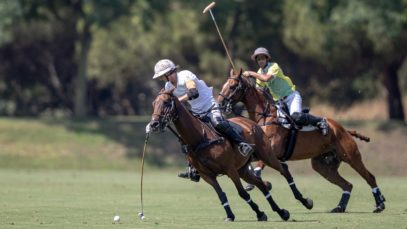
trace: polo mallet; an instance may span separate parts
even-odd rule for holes
[[[224,41],[220,31],[217,24],[214,16],[211,9],[215,6],[216,3],[214,1],[204,8],[203,13],[204,15],[208,10],[210,14],[215,26],[219,36],[223,45],[229,60],[232,66],[234,72],[236,72],[235,69],[235,67],[230,55],[227,47]]]
[[[144,164],[144,160],[146,148],[150,133],[146,133],[146,135],[144,145],[142,157],[141,174],[140,193],[141,191],[141,212],[137,214],[141,220],[144,220],[145,218],[143,208],[143,180]]]

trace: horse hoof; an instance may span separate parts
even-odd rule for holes
[[[258,221],[267,221],[268,219],[267,215],[263,212],[262,216],[258,217],[257,218]]]
[[[249,185],[246,185],[245,189],[246,191],[250,191],[254,189],[255,187],[255,186],[251,184],[247,184]]]
[[[279,212],[280,217],[285,221],[286,221],[290,218],[290,214],[287,210],[283,209],[282,208],[281,212]]]
[[[373,212],[374,213],[378,213],[382,212],[385,208],[385,207],[384,203],[382,203],[377,206],[376,207]]]
[[[338,206],[330,211],[332,212],[330,213],[344,213],[345,212],[345,208],[340,207],[342,206]]]
[[[228,218],[230,217],[227,218],[223,221],[228,222],[233,222],[235,220],[232,218]]]
[[[304,205],[308,210],[309,208],[309,210],[313,208],[313,200],[308,198],[306,198],[305,201]]]
[[[272,184],[270,182],[266,181],[265,184],[266,182],[266,186],[269,191],[271,191],[272,187]]]

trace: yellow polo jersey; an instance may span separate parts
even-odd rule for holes
[[[272,95],[274,100],[276,101],[279,99],[289,95],[290,94],[294,91],[295,91],[295,85],[294,85],[289,77],[284,75],[283,71],[282,70],[277,63],[271,63],[269,62],[265,68],[265,69],[260,68],[257,73],[262,74],[272,75],[274,77],[271,77],[269,81],[265,82],[258,79],[256,79],[256,84],[262,87],[266,87],[269,88],[270,92]]]

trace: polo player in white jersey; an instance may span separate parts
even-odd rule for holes
[[[253,152],[253,148],[249,144],[245,142],[241,135],[234,130],[223,116],[217,103],[213,96],[212,87],[208,87],[204,81],[199,79],[195,74],[188,70],[184,70],[177,72],[178,67],[170,59],[162,59],[155,64],[154,71],[155,73],[152,79],[159,79],[165,82],[165,89],[170,90],[174,88],[173,94],[182,102],[188,102],[191,107],[191,111],[196,114],[205,114],[210,120],[215,129],[227,137],[235,143],[238,144],[238,150],[243,155],[248,155]],[[189,178],[194,181],[199,181],[199,176],[194,168],[190,164],[185,173],[181,173],[177,176],[184,178]],[[149,126],[147,126],[146,131],[149,132]]]

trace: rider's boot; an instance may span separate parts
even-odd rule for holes
[[[329,128],[328,124],[325,118],[317,117],[319,116],[314,116],[310,114],[306,114],[308,117],[309,123],[314,126],[315,126],[321,131],[322,135],[326,136],[328,134]]]
[[[246,156],[250,155],[254,151],[251,145],[245,142],[241,135],[235,131],[232,127],[227,121],[223,121],[222,123],[217,126],[217,129],[227,137],[234,142],[238,144],[238,149],[240,153],[244,156]]]
[[[192,165],[188,165],[186,171],[178,174],[178,177],[188,179],[195,182],[199,182],[200,178],[200,176],[198,172]]]
[[[329,131],[329,127],[327,122],[325,118],[323,118],[309,114],[310,113],[295,112],[291,115],[296,123],[297,124],[304,126],[309,125],[311,125],[316,127],[321,131],[322,135],[326,136],[327,135]]]

